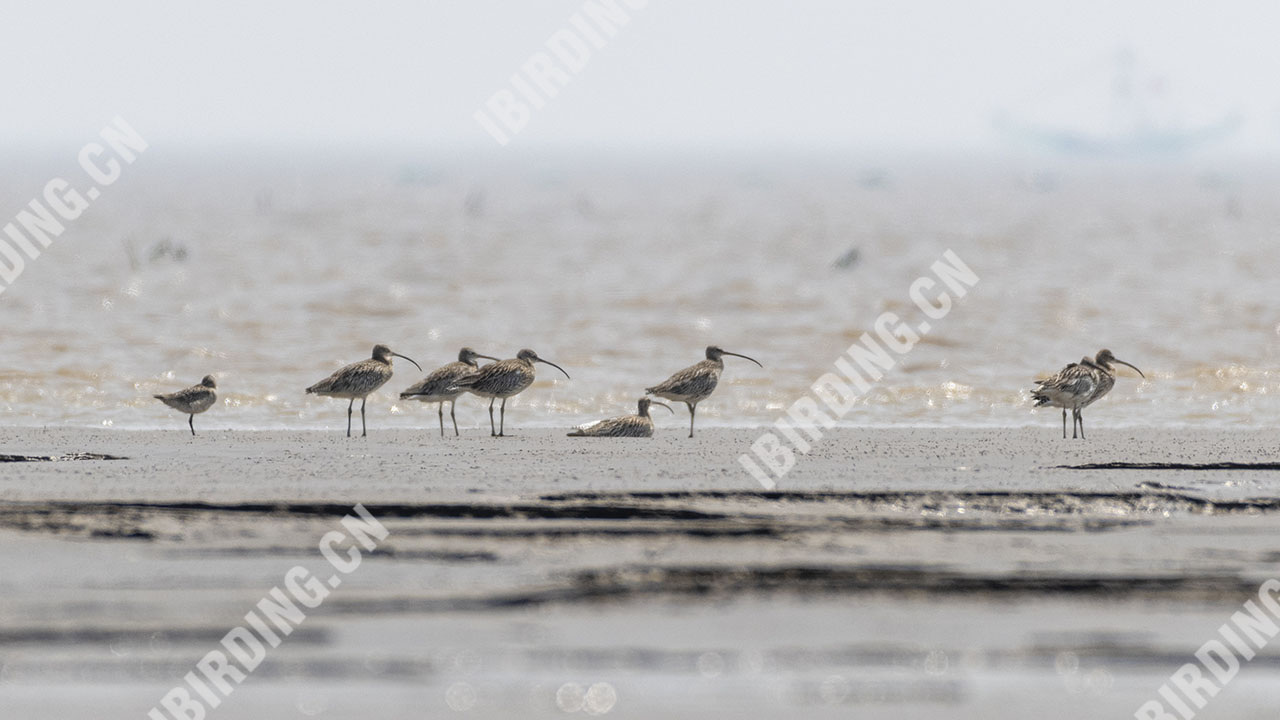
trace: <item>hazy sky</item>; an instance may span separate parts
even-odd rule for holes
[[[1141,63],[1164,121],[1192,125],[1238,112],[1245,120],[1232,148],[1280,149],[1280,3],[1253,1],[1190,2],[1102,0],[1036,1],[652,0],[544,109],[536,112],[512,145],[578,144],[632,146],[653,144],[880,148],[1000,146],[991,119],[999,111],[1090,124],[1109,101],[1111,58],[1128,47]],[[440,144],[466,148],[495,146],[471,115],[582,6],[583,0],[428,0],[420,2],[223,2],[203,4],[117,0],[113,2],[11,3],[0,26],[0,79],[5,105],[0,132],[7,143],[85,142],[118,114],[153,142],[208,144],[231,141]]]

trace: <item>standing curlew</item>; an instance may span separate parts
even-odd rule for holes
[[[1037,408],[1045,405],[1063,408],[1063,437],[1066,438],[1066,414],[1068,409],[1072,409],[1073,425],[1073,439],[1077,437],[1077,424],[1079,439],[1084,439],[1082,410],[1105,395],[1114,387],[1115,377],[1111,363],[1121,364],[1136,370],[1145,380],[1145,375],[1135,366],[1115,358],[1110,350],[1102,349],[1093,360],[1085,356],[1079,363],[1072,363],[1051,377],[1037,382],[1037,388],[1031,392]]]
[[[351,424],[354,400],[358,398],[362,399],[362,437],[367,437],[367,429],[365,423],[365,407],[367,396],[387,382],[393,374],[391,356],[404,358],[415,365],[421,372],[421,367],[412,359],[392,351],[385,345],[379,344],[374,346],[371,359],[347,365],[323,380],[306,389],[306,393],[328,397],[349,398],[347,438],[351,436]]]
[[[506,399],[518,394],[531,385],[535,378],[534,363],[539,362],[550,365],[561,371],[569,379],[569,374],[557,365],[541,358],[531,349],[521,349],[515,358],[492,363],[480,368],[475,374],[458,382],[458,387],[482,397],[490,398],[489,412],[491,421],[491,436],[504,437],[505,407]],[[493,401],[498,398],[502,400],[500,422],[495,431],[493,419]]]
[[[654,425],[649,414],[650,405],[655,404],[665,407],[670,411],[674,412],[668,405],[651,399],[647,397],[641,397],[638,402],[638,411],[636,415],[618,417],[602,420],[579,426],[575,431],[568,434],[569,437],[652,437],[654,432]]]
[[[658,396],[669,400],[683,402],[688,406],[690,413],[690,438],[692,438],[697,404],[711,395],[718,383],[719,377],[724,368],[722,356],[728,355],[747,359],[763,368],[759,362],[747,356],[722,350],[716,346],[708,346],[706,350],[706,359],[677,372],[661,383],[645,390],[646,394]]]
[[[477,358],[481,358],[499,361],[494,357],[480,354],[465,346],[459,352],[458,361],[450,363],[434,371],[421,381],[415,384],[400,394],[400,399],[411,399],[423,402],[437,402],[441,436],[444,437],[443,412],[443,402],[451,402],[451,417],[455,431],[455,437],[459,435],[454,412],[457,396],[464,392],[464,388],[458,387],[458,382],[475,374],[478,370]]]
[[[168,394],[157,394],[152,397],[161,401],[166,405],[189,415],[189,425],[192,435],[195,436],[193,421],[194,415],[205,412],[216,402],[216,382],[212,375],[206,375],[199,384]]]

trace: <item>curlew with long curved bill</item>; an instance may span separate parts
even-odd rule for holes
[[[693,437],[697,404],[711,395],[717,386],[720,375],[724,368],[722,356],[727,355],[744,358],[764,368],[758,361],[747,356],[726,351],[716,346],[708,346],[706,350],[706,359],[679,371],[663,382],[644,390],[647,394],[686,404],[690,412],[690,431],[689,438]]]
[[[1063,438],[1066,439],[1066,410],[1071,409],[1073,419],[1072,438],[1084,439],[1083,409],[1107,394],[1115,385],[1115,373],[1111,363],[1124,365],[1136,371],[1145,379],[1141,370],[1129,363],[1115,358],[1110,350],[1102,349],[1093,360],[1085,356],[1079,363],[1071,363],[1062,370],[1049,378],[1037,381],[1037,388],[1031,392],[1036,407],[1047,406],[1063,408]]]
[[[482,366],[473,376],[460,380],[457,386],[481,397],[490,398],[489,412],[491,423],[491,436],[504,437],[505,411],[505,403],[507,399],[521,392],[530,386],[535,378],[534,364],[539,362],[550,365],[559,370],[569,379],[569,374],[556,364],[538,357],[537,353],[529,349],[521,349],[515,359],[508,359]],[[495,399],[502,399],[499,424],[495,427],[493,417],[493,407]]]
[[[379,344],[374,346],[370,359],[348,365],[335,372],[327,378],[307,388],[306,393],[326,397],[349,398],[347,437],[351,437],[351,427],[354,399],[362,399],[362,437],[367,437],[367,427],[365,423],[365,408],[367,396],[385,384],[393,376],[392,357],[400,357],[414,364],[421,372],[421,367],[412,359],[390,350],[386,345]]]
[[[568,437],[652,437],[654,432],[654,425],[649,413],[650,404],[659,405],[674,413],[670,406],[643,396],[638,402],[638,411],[636,415],[632,415],[612,418],[581,425],[573,432],[568,433]]]
[[[206,375],[199,384],[168,394],[156,394],[152,397],[161,401],[166,405],[189,415],[189,425],[192,436],[196,435],[193,422],[194,414],[205,413],[216,401],[216,381],[212,375]]]
[[[401,399],[438,403],[438,411],[441,437],[444,437],[443,406],[446,401],[451,405],[451,418],[455,432],[455,437],[459,435],[455,416],[456,398],[465,391],[458,383],[478,372],[479,366],[477,362],[480,358],[499,361],[499,359],[491,356],[480,354],[467,346],[460,350],[457,361],[450,363],[435,370],[424,379],[410,387],[400,394]]]

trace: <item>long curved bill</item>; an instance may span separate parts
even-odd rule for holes
[[[754,359],[744,355],[727,351],[723,351],[723,354],[737,357],[741,358],[746,359],[756,364],[763,369],[763,365]]]
[[[480,358],[487,359],[491,360],[495,362],[499,362],[502,361],[498,358],[491,356],[476,353],[474,357]]]
[[[537,361],[542,363],[547,364],[559,370],[565,375],[567,379],[571,379],[568,373],[564,369],[557,365],[549,361],[539,358],[538,357]]]
[[[674,410],[670,406],[665,403],[658,401],[654,400],[650,400],[650,405],[658,405],[663,407],[669,410],[674,415]]]
[[[393,356],[402,358],[410,362],[416,366],[421,373],[422,369],[421,367],[417,362],[410,358],[401,354],[394,352],[389,353]]]
[[[1133,369],[1141,376],[1145,379],[1145,374],[1135,366],[1127,362],[1118,359],[1112,358],[1115,363],[1124,365]]]

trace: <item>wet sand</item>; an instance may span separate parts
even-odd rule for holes
[[[708,428],[691,441],[671,432],[646,440],[574,439],[540,429],[497,441],[477,432],[442,440],[432,431],[377,431],[364,440],[330,432],[143,432],[0,429],[0,455],[59,457],[90,452],[127,459],[0,462],[0,534],[5,565],[0,592],[0,712],[20,718],[141,718],[292,566],[324,567],[316,545],[358,501],[380,519],[391,533],[212,716],[222,718],[297,717],[556,717],[577,709],[619,717],[738,717],[1035,718],[1128,717],[1279,568],[1280,471],[1064,468],[1112,463],[1273,465],[1280,460],[1280,431],[1096,430],[1087,442],[1062,441],[1050,426],[1002,430],[841,430],[819,444],[772,492],[764,492],[735,462],[758,431]],[[1214,718],[1269,717],[1280,688],[1278,647],[1264,651],[1211,705]]]

